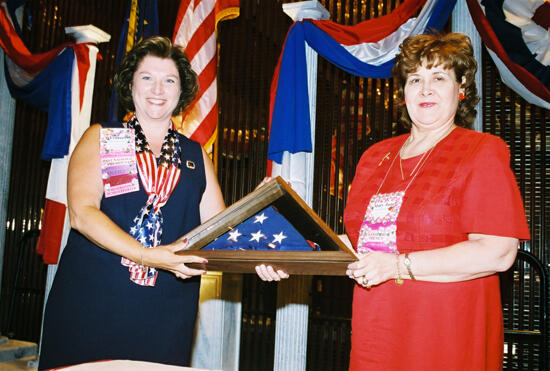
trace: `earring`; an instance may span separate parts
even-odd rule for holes
[[[465,99],[466,98],[464,94],[465,93],[460,92],[458,97],[459,101],[461,101]]]

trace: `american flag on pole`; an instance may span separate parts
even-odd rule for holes
[[[239,14],[239,0],[182,0],[179,7],[173,37],[173,43],[183,46],[191,62],[192,69],[197,73],[199,81],[199,92],[196,98],[182,116],[174,119],[175,124],[183,134],[201,144],[210,153],[216,136],[217,122],[217,84],[216,79],[217,59],[216,26],[219,21],[236,18]]]

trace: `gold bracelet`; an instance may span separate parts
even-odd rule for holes
[[[416,279],[412,272],[411,265],[412,267],[412,262],[410,258],[409,257],[409,253],[406,253],[405,256],[404,260],[404,264],[406,268],[408,273],[412,280],[416,280]]]
[[[404,281],[403,280],[401,276],[400,267],[399,256],[401,255],[397,254],[396,255],[396,260],[397,274],[397,278],[395,279],[395,283],[398,285],[402,285]]]

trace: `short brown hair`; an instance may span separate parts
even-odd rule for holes
[[[479,100],[475,83],[475,75],[477,68],[477,63],[473,54],[473,49],[469,37],[460,33],[450,33],[444,34],[432,33],[411,36],[404,40],[400,47],[400,53],[396,56],[392,74],[398,85],[398,103],[404,100],[404,88],[408,75],[414,72],[426,61],[427,69],[437,65],[447,69],[452,69],[455,73],[457,81],[464,90],[465,99],[460,101],[455,116],[455,125],[470,128],[476,116],[476,111],[475,107]],[[406,128],[410,128],[412,124],[405,105],[399,105],[400,121]],[[464,76],[464,84],[462,82]]]
[[[149,55],[161,58],[173,60],[178,70],[181,88],[181,91],[178,103],[173,112],[173,115],[177,115],[191,103],[198,91],[198,79],[196,74],[192,69],[189,61],[182,47],[172,44],[168,38],[159,36],[154,36],[141,41],[126,54],[115,75],[113,81],[114,88],[118,95],[121,107],[127,112],[135,110],[131,89],[134,74],[142,60]]]

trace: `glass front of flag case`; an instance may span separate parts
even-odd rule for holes
[[[347,247],[339,238],[324,222],[279,176],[249,194],[220,213],[182,237],[189,240],[188,248],[179,252],[180,254],[195,255],[206,258],[208,262],[206,269],[210,270],[237,273],[254,273],[254,267],[260,264],[268,264],[292,274],[317,275],[344,275],[347,265],[357,258],[353,250]]]

